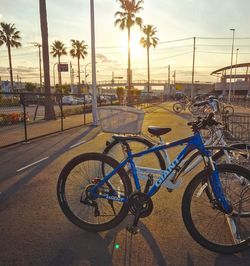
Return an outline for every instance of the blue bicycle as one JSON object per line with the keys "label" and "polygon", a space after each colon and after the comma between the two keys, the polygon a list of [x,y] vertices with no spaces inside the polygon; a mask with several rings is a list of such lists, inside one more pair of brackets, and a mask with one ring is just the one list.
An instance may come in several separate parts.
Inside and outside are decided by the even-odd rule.
{"label": "blue bicycle", "polygon": [[[180,186],[182,173],[188,165],[180,163],[186,156],[198,149],[197,156],[202,156],[205,168],[193,178],[186,188],[182,201],[182,214],[184,223],[188,231],[195,241],[209,250],[222,253],[235,253],[247,248],[250,242],[250,172],[241,166],[230,164],[217,165],[213,162],[210,150],[204,146],[199,131],[216,122],[211,114],[208,117],[188,124],[193,129],[193,135],[187,138],[176,141],[169,144],[159,145],[143,151],[135,153],[131,150],[126,136],[116,135],[112,137],[120,142],[128,157],[120,163],[104,154],[98,153],[88,153],[79,155],[66,164],[59,177],[57,187],[57,194],[60,206],[66,217],[76,225],[85,230],[95,232],[108,230],[118,225],[130,212],[134,217],[133,224],[127,227],[128,231],[135,235],[138,231],[137,227],[139,219],[149,216],[153,210],[153,204],[152,197],[159,189],[164,184],[168,191],[172,191]],[[133,158],[142,157],[150,153],[185,144],[185,146],[178,156],[174,159],[166,170],[147,168],[148,177],[143,192],[137,173],[137,168]],[[130,184],[132,179],[134,184]]]}

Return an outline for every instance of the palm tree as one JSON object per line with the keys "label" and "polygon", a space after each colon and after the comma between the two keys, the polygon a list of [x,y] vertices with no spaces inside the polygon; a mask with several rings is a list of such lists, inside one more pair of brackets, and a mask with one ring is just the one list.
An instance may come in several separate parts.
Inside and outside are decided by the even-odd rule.
{"label": "palm tree", "polygon": [[[56,40],[52,45],[52,47],[51,45],[52,51],[49,53],[54,57],[58,57],[58,65],[60,65],[60,59],[62,55],[67,55],[65,44],[58,40]],[[61,71],[59,71],[59,66],[58,69],[58,80],[60,88],[62,84],[61,74]]]}
{"label": "palm tree", "polygon": [[75,57],[77,58],[78,68],[78,75],[79,89],[79,93],[80,91],[80,86],[81,82],[80,75],[80,58],[85,59],[88,53],[87,52],[87,45],[84,44],[84,41],[82,41],[71,39],[72,49],[70,50],[70,54],[74,59]]}
{"label": "palm tree", "polygon": [[46,1],[44,0],[39,0],[40,16],[41,31],[42,37],[43,64],[44,70],[44,78],[45,98],[45,120],[49,120],[54,119],[56,118],[52,100],[50,97],[51,92],[50,85],[50,73],[49,58],[48,37],[47,13],[46,8]]}
{"label": "palm tree", "polygon": [[145,48],[147,48],[147,61],[148,79],[148,96],[149,98],[150,82],[150,68],[149,51],[150,47],[152,46],[155,48],[157,44],[159,39],[156,37],[155,36],[155,35],[157,32],[156,28],[151,25],[144,25],[142,29],[142,32],[147,36],[145,37],[141,37],[140,42],[141,45]]}
{"label": "palm tree", "polygon": [[120,3],[120,7],[123,11],[118,11],[115,13],[115,17],[119,17],[115,20],[115,26],[118,25],[121,30],[127,29],[128,31],[128,71],[127,75],[128,81],[128,88],[130,91],[131,87],[131,69],[130,48],[130,39],[131,27],[137,24],[140,28],[142,24],[142,20],[141,18],[136,16],[136,14],[140,12],[143,9],[141,5],[144,1],[142,0],[137,1],[135,0],[118,0]]}
{"label": "palm tree", "polygon": [[21,38],[19,34],[20,34],[20,31],[16,30],[15,25],[16,24],[13,24],[1,22],[0,25],[1,25],[0,34],[0,46],[4,44],[5,43],[7,47],[8,50],[9,64],[10,73],[11,87],[12,92],[14,87],[13,84],[13,73],[12,66],[11,53],[11,49],[12,47],[17,48],[21,47],[21,43],[19,41]]}

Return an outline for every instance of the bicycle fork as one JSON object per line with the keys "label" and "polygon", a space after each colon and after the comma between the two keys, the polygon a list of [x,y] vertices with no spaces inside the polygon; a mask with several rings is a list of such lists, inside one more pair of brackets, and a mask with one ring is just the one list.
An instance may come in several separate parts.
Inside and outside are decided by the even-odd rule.
{"label": "bicycle fork", "polygon": [[232,211],[233,210],[232,207],[227,200],[223,191],[222,185],[220,179],[219,173],[216,165],[213,161],[211,156],[208,157],[209,164],[211,171],[211,175],[209,175],[209,181],[211,185],[215,198],[221,210],[226,214],[230,214]]}

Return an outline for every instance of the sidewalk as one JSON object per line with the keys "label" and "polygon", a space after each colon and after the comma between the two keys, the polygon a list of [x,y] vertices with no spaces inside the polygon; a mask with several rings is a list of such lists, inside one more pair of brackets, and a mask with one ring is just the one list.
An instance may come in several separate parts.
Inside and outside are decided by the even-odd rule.
{"label": "sidewalk", "polygon": [[[27,139],[29,140],[33,138],[36,138],[40,136],[60,132],[61,130],[61,119],[47,121],[43,120],[37,121],[27,121]],[[21,142],[25,142],[25,134],[24,123],[19,124],[11,125],[3,127],[0,127],[0,147],[12,144],[12,143]],[[84,126],[84,115],[82,114],[80,115],[73,115],[66,117],[63,121],[63,129],[65,130],[79,126]],[[87,113],[86,116],[86,124],[92,123],[92,113]]]}

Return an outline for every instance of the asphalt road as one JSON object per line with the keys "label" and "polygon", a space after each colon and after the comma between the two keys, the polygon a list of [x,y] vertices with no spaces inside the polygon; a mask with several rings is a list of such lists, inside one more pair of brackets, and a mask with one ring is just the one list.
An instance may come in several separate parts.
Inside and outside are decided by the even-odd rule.
{"label": "asphalt road", "polygon": [[[154,209],[152,215],[140,221],[141,233],[133,237],[126,231],[125,227],[130,221],[130,217],[116,228],[107,232],[95,234],[83,231],[72,224],[65,218],[59,207],[56,196],[56,186],[58,175],[67,161],[81,153],[91,151],[103,151],[105,140],[109,139],[111,135],[100,133],[99,127],[83,127],[31,142],[6,149],[0,151],[0,163],[1,167],[0,182],[0,211],[1,215],[0,224],[0,265],[121,265],[222,265],[249,265],[250,257],[250,250],[236,255],[222,255],[211,252],[199,246],[189,235],[184,226],[181,215],[181,199],[185,188],[191,177],[187,178],[180,189],[169,194],[163,187],[154,198]],[[145,119],[144,126],[153,125],[171,127],[173,131],[165,136],[166,141],[187,137],[191,132],[186,125],[187,115],[177,116],[171,112],[168,105],[165,109],[157,107],[148,109]],[[115,244],[119,244],[119,249],[115,248]],[[173,149],[172,156],[177,152]]]}

